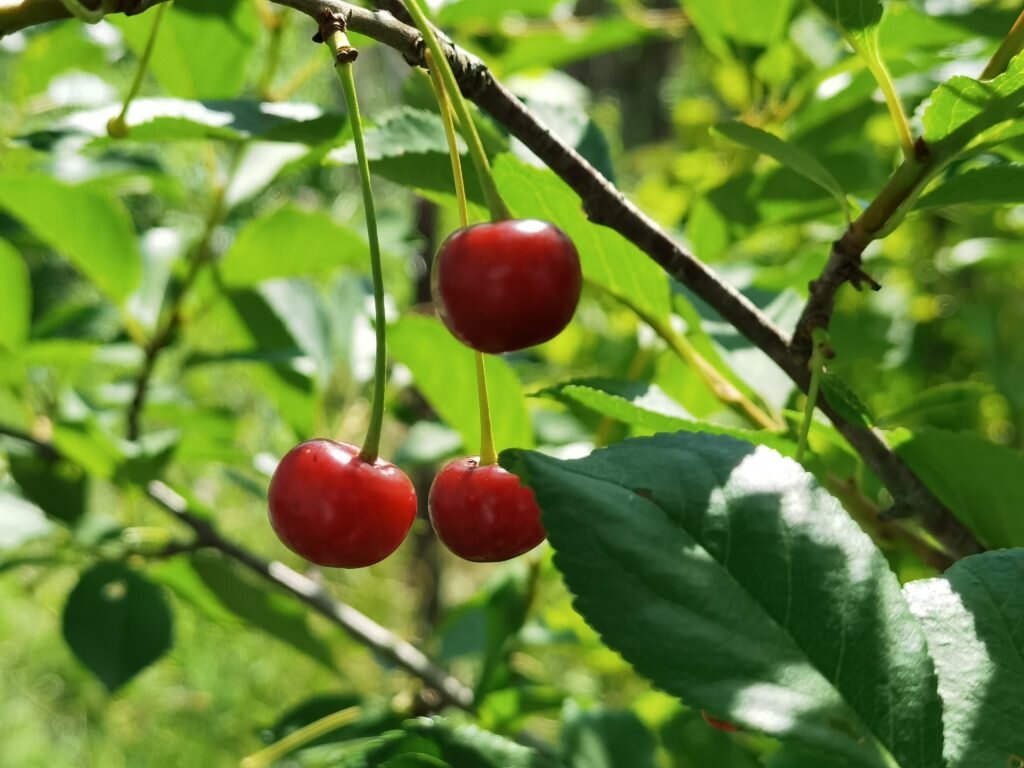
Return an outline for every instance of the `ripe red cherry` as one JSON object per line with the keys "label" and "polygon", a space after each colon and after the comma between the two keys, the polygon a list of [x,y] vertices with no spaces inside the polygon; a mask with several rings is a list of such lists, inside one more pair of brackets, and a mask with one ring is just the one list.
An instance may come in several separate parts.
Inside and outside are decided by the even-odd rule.
{"label": "ripe red cherry", "polygon": [[536,220],[510,220],[472,226],[455,232],[442,245],[437,255],[432,275],[432,295],[440,315],[451,332],[466,345],[481,352],[497,354],[522,349],[548,341],[562,331],[573,317],[580,295],[582,276],[578,253],[571,240],[553,224]]}
{"label": "ripe red cherry", "polygon": [[394,465],[379,459],[372,464],[360,458],[358,446],[318,438],[296,446],[283,457],[272,478],[269,490],[269,517],[273,529],[288,548],[311,562],[322,566],[346,568],[365,567],[379,562],[394,552],[405,538],[418,512],[415,489],[408,477]]}
{"label": "ripe red cherry", "polygon": [[431,522],[437,535],[453,553],[467,560],[479,562],[499,562],[513,558],[532,549],[542,542],[546,535],[540,519],[540,512],[531,489],[521,484],[518,477],[497,465],[480,466],[477,458],[463,458],[451,462],[442,469],[435,479],[430,490],[428,504]]}
{"label": "ripe red cherry", "polygon": [[738,732],[739,728],[736,725],[728,721],[719,719],[711,716],[706,710],[701,710],[701,714],[706,723],[716,729],[728,733]]}

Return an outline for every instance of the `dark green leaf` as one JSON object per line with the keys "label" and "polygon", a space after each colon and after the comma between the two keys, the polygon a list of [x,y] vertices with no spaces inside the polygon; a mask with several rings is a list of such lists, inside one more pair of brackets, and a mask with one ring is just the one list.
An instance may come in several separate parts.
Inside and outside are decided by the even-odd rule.
{"label": "dark green leaf", "polygon": [[811,0],[811,3],[817,7],[843,30],[858,38],[866,35],[875,33],[883,15],[883,6],[879,0]]}
{"label": "dark green leaf", "polygon": [[1024,700],[1019,693],[1024,677],[1024,625],[1020,618],[1024,613],[1024,549],[985,553],[959,561],[943,577],[910,583],[904,588],[907,599],[924,628],[938,671],[940,693],[944,703],[945,743],[944,753],[950,768],[980,768],[984,766],[1012,766],[1024,757]]}
{"label": "dark green leaf", "polygon": [[634,712],[627,710],[594,709],[582,711],[570,705],[563,717],[562,742],[563,762],[570,768],[614,768],[627,765],[631,768],[655,768],[655,741],[652,734]]}
{"label": "dark green leaf", "polygon": [[141,276],[141,258],[129,216],[121,204],[104,194],[87,187],[66,185],[42,174],[26,176],[4,177],[0,183],[0,208],[5,208],[35,234],[37,238],[66,256],[111,298],[118,302],[125,300],[139,284]]}
{"label": "dark green leaf", "polygon": [[77,658],[113,692],[167,652],[172,644],[172,615],[162,592],[157,586],[136,572],[116,563],[100,563],[84,573],[68,598],[63,615],[63,631],[65,639]]}
{"label": "dark green leaf", "polygon": [[923,429],[910,435],[896,446],[897,453],[952,512],[990,547],[1007,547],[1024,546],[1024,469],[1024,456],[1009,447],[994,444],[973,433],[948,431],[936,429]]}
{"label": "dark green leaf", "polygon": [[923,390],[895,409],[876,420],[877,425],[884,428],[900,426],[912,428],[929,426],[949,429],[964,428],[980,422],[982,400],[993,394],[994,390],[990,385],[974,382],[955,382]]}
{"label": "dark green leaf", "polygon": [[274,724],[263,730],[262,735],[265,743],[274,743],[301,728],[330,715],[358,705],[363,711],[357,720],[333,730],[306,744],[303,748],[375,736],[400,727],[404,719],[391,709],[369,704],[356,694],[315,695],[284,712]]}
{"label": "dark green leaf", "polygon": [[845,380],[833,372],[826,372],[821,379],[821,392],[826,401],[847,421],[856,425],[867,428],[873,424],[873,419],[867,407]]}
{"label": "dark green leaf", "polygon": [[803,468],[771,451],[723,436],[680,434],[624,441],[578,461],[561,461],[532,452],[510,451],[502,455],[502,464],[516,472],[535,490],[558,566],[576,597],[575,606],[607,643],[660,688],[745,727],[827,750],[863,767],[887,765],[873,745],[881,743],[904,768],[934,768],[941,761],[942,725],[935,676],[922,633],[903,600],[898,581],[872,542]]}
{"label": "dark green leaf", "polygon": [[85,513],[88,488],[88,479],[82,468],[67,461],[41,461],[36,455],[10,455],[8,460],[11,474],[27,498],[42,509],[48,517],[69,524],[75,524]]}

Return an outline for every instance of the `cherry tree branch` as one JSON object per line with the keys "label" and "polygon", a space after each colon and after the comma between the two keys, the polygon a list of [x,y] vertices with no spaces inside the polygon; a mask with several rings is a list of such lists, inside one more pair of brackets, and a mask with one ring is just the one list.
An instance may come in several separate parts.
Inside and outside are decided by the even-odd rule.
{"label": "cherry tree branch", "polygon": [[[718,276],[643,213],[583,157],[555,135],[503,85],[496,80],[481,60],[442,38],[442,43],[464,94],[492,116],[525,145],[577,193],[590,220],[617,231],[708,304],[779,366],[803,392],[807,391],[810,379],[806,357],[753,303]],[[955,557],[981,552],[981,545],[970,531],[941,503],[874,430],[849,423],[824,401],[820,408],[891,492],[900,509],[918,515],[923,526]],[[372,11],[341,0],[272,0],[302,12],[318,23],[328,13],[341,14],[352,32],[363,34],[398,51],[411,65],[424,66],[424,42],[418,30],[385,11]],[[839,269],[836,277],[823,284],[810,312],[830,312],[832,300],[848,270]],[[29,25],[17,12],[0,6],[0,34]],[[120,8],[130,14],[162,0],[120,0]],[[59,0],[23,0],[17,7],[46,5],[63,7]],[[398,0],[386,1],[397,9]],[[875,208],[883,213],[889,204]]]}

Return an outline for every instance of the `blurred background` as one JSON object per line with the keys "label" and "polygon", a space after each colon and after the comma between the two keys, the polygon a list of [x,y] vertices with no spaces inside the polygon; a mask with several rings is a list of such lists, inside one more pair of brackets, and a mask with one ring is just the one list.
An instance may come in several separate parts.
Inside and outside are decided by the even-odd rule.
{"label": "blurred background", "polygon": [[[45,463],[22,441],[0,439],[0,491],[37,504],[52,520],[32,541],[0,537],[0,767],[73,766],[229,766],[282,733],[284,725],[358,701],[411,703],[416,684],[324,621],[209,553],[185,558],[146,557],[146,545],[180,534],[146,498],[139,484],[158,473],[211,508],[222,531],[248,548],[302,569],[266,525],[265,488],[276,459],[300,439],[318,434],[358,443],[365,433],[373,350],[365,228],[340,89],[308,18],[258,0],[177,0],[166,16],[132,122],[146,122],[124,143],[106,139],[103,128],[129,87],[154,17],[112,17],[94,26],[66,22],[35,27],[0,39],[0,248],[1,297],[23,267],[31,288],[31,321],[16,352],[0,346],[0,424],[54,439],[78,461]],[[652,1],[455,0],[434,6],[439,23],[652,217],[790,330],[844,220],[834,197],[802,176],[727,139],[715,126],[736,119],[784,136],[831,171],[856,207],[873,199],[898,163],[898,139],[871,74],[817,9],[794,0]],[[768,740],[713,731],[695,711],[654,690],[603,644],[576,613],[546,548],[504,566],[467,565],[442,550],[422,518],[397,556],[368,570],[318,574],[338,597],[422,646],[464,680],[479,680],[481,726],[513,736],[524,729],[562,748],[573,766],[757,766],[773,749]],[[1019,450],[1024,420],[1022,205],[983,205],[951,193],[922,199],[901,227],[868,251],[866,269],[886,287],[879,294],[843,289],[833,324],[834,367],[882,428],[914,431],[918,456],[951,439],[965,459],[981,439]],[[478,449],[472,361],[431,315],[428,279],[431,253],[456,224],[447,155],[428,81],[391,50],[354,35],[386,260],[393,368],[383,452],[412,473],[424,497],[438,463]],[[750,427],[715,397],[693,366],[609,292],[590,285],[571,328],[549,344],[495,362],[492,380],[499,448],[537,446],[567,457],[658,426],[657,420],[615,418],[554,384],[589,377],[616,380],[605,390],[653,414]],[[173,610],[173,645],[166,655],[112,694],[75,659],[62,636],[62,610],[79,574],[99,557],[136,558]],[[879,47],[914,123],[935,85],[956,74],[977,75],[1020,11],[1015,3],[929,0],[889,3]],[[31,170],[120,200],[145,265],[143,287],[120,309],[99,282],[57,253],[89,233],[88,221],[63,228],[56,244],[4,197],[5,179]],[[672,285],[674,322],[764,409],[780,417],[804,404],[782,373],[684,289]],[[200,274],[182,304],[185,319],[154,366],[137,446],[124,447],[124,423],[149,338],[187,274],[184,261],[200,248],[220,266]],[[497,166],[517,210],[577,205],[523,146],[485,119],[487,148],[522,161]],[[885,503],[876,482],[824,431],[815,447],[830,472],[862,478],[868,503]],[[1012,137],[948,168],[947,175],[1023,160],[1024,140]],[[904,579],[930,572],[920,560],[896,547],[888,554]]]}

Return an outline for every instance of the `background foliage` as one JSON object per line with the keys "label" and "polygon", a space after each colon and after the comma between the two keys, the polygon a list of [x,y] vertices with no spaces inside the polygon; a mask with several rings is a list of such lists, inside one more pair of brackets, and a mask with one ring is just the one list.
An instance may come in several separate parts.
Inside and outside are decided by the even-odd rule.
{"label": "background foliage", "polygon": [[[164,20],[127,141],[106,136],[153,24],[153,14],[39,26],[0,39],[0,421],[1,426],[0,453],[0,765],[227,766],[300,725],[357,704],[362,716],[294,758],[307,765],[654,766],[1009,766],[1024,753],[1024,712],[1007,680],[1020,678],[1022,560],[1014,549],[961,561],[942,578],[934,542],[913,523],[877,524],[889,495],[826,421],[814,422],[804,473],[791,461],[803,397],[767,358],[618,234],[589,223],[574,194],[498,124],[482,120],[499,187],[514,214],[552,219],[580,248],[588,288],[573,325],[546,346],[488,361],[498,448],[539,494],[553,545],[505,566],[466,565],[441,552],[423,519],[397,557],[366,571],[316,574],[334,595],[419,645],[475,689],[476,711],[401,725],[406,716],[438,709],[413,679],[217,551],[190,551],[187,533],[146,497],[146,483],[165,480],[242,546],[302,569],[265,524],[265,489],[276,459],[298,440],[319,434],[358,443],[366,427],[373,348],[368,255],[349,129],[326,53],[309,43],[310,20],[258,0],[175,0]],[[438,23],[488,64],[550,127],[789,332],[835,238],[884,186],[899,162],[900,136],[875,80],[887,66],[916,136],[926,137],[935,158],[930,182],[864,264],[885,290],[839,293],[825,397],[848,417],[878,428],[944,503],[990,548],[1024,546],[1024,359],[1020,238],[1024,228],[1024,57],[994,82],[976,80],[1021,11],[1014,3],[947,0],[824,3],[601,0],[452,0],[437,8]],[[360,83],[385,247],[393,370],[383,448],[426,489],[440,461],[478,448],[473,355],[448,335],[426,304],[430,253],[456,222],[444,135],[425,76],[382,45],[358,38]],[[699,707],[744,726],[736,735],[708,728]]]}

